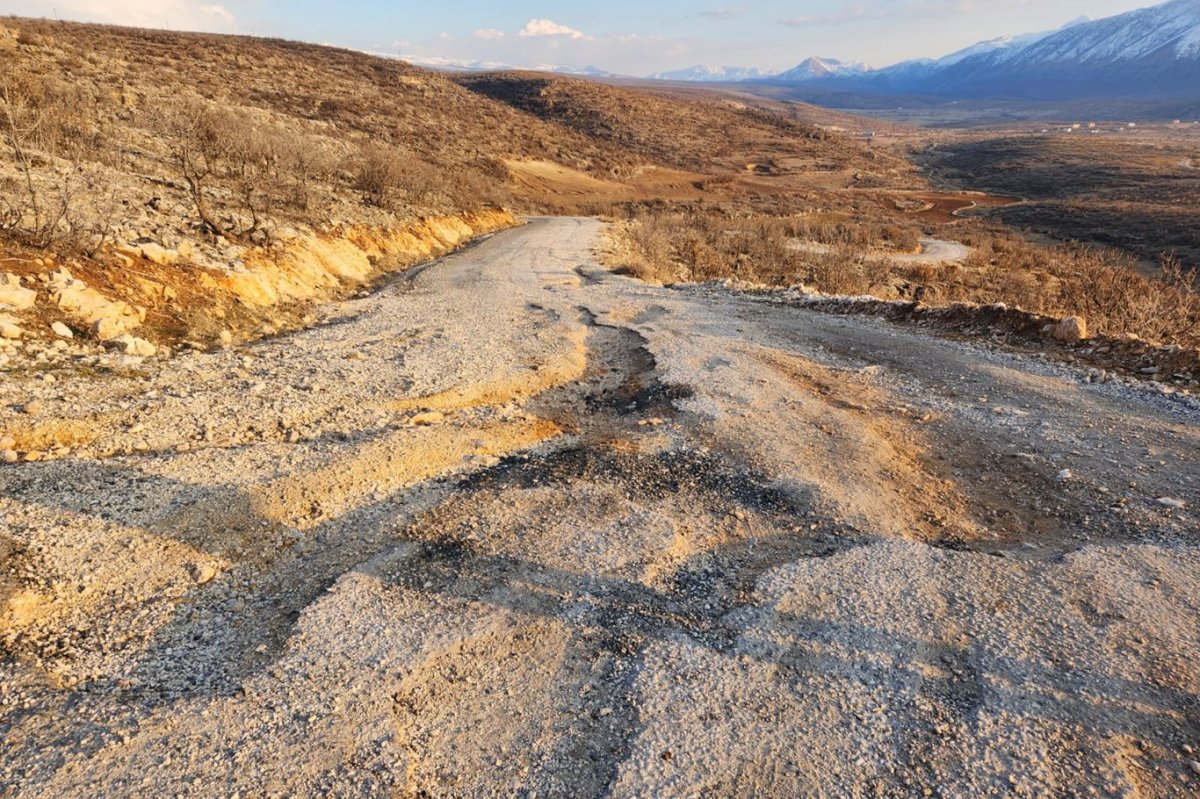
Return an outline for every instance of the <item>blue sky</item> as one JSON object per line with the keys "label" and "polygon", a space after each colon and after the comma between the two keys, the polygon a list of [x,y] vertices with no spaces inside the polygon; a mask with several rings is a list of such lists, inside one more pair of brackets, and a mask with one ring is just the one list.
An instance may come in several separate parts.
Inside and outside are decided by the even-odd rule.
{"label": "blue sky", "polygon": [[812,55],[864,61],[877,67],[914,57],[943,55],[982,39],[1056,28],[1080,16],[1102,17],[1153,4],[1148,0],[749,0],[682,1],[609,0],[526,2],[367,0],[334,3],[301,0],[0,0],[0,12],[147,26],[270,35],[391,54],[498,62],[526,66],[554,63],[580,67],[590,65],[625,74],[639,75],[701,63],[784,69]]}

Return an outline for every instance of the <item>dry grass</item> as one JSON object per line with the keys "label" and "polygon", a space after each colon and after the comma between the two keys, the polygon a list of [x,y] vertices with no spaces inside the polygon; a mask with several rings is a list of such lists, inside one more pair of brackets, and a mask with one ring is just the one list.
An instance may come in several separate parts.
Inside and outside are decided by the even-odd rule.
{"label": "dry grass", "polygon": [[796,234],[813,235],[813,228],[797,218],[741,217],[670,212],[645,215],[619,226],[612,257],[620,270],[643,279],[666,283],[733,278],[749,282],[779,286],[804,284],[828,293],[856,295],[869,294],[885,299],[918,299],[935,304],[954,302],[1003,303],[1038,313],[1059,316],[1081,314],[1095,332],[1116,335],[1130,332],[1152,341],[1200,347],[1200,297],[1195,274],[1168,258],[1159,277],[1148,277],[1137,270],[1130,258],[1112,250],[1075,245],[1049,248],[1032,245],[1009,234],[977,230],[971,238],[977,252],[963,264],[909,265],[866,256],[854,237],[827,236],[828,252],[816,254],[795,248]]}

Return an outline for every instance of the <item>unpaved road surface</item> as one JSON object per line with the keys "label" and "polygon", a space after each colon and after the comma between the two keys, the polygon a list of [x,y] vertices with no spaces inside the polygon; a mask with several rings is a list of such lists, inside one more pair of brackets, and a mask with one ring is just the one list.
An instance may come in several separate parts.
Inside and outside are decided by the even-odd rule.
{"label": "unpaved road surface", "polygon": [[1200,507],[1198,412],[1183,399],[1087,380],[1082,373],[865,319],[822,316],[711,288],[657,289],[603,271],[595,259],[600,222],[539,219],[335,308],[314,328],[232,352],[186,355],[130,373],[0,383],[3,422],[29,439],[58,433],[74,442],[58,459],[0,467],[1,796],[8,797],[1009,797],[1193,797],[1200,783],[1200,566],[1195,508]]}
{"label": "unpaved road surface", "polygon": [[934,264],[965,261],[972,253],[971,248],[959,242],[923,237],[920,241],[921,251],[915,254],[892,256],[887,259],[899,263],[916,264]]}
{"label": "unpaved road surface", "polygon": [[[868,259],[914,265],[927,264],[932,265],[964,261],[971,256],[973,250],[963,243],[932,238],[920,238],[920,252],[907,254],[869,253],[865,255]],[[789,244],[795,250],[820,255],[831,254],[835,249],[829,245],[801,240],[792,240]]]}

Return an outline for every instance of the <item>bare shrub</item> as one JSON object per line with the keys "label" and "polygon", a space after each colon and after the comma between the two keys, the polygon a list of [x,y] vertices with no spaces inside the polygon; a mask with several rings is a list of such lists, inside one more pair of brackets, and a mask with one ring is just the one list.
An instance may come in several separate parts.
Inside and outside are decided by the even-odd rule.
{"label": "bare shrub", "polygon": [[212,235],[225,234],[226,226],[220,222],[211,207],[208,196],[209,183],[217,177],[230,151],[231,142],[222,134],[219,109],[203,101],[187,101],[167,108],[156,117],[156,128],[165,140],[175,165],[187,185],[191,202],[205,229]]}
{"label": "bare shrub", "polygon": [[1106,251],[1094,250],[1077,253],[1063,269],[1065,299],[1072,309],[1085,315],[1096,328],[1109,333],[1133,332],[1150,340],[1193,345],[1200,343],[1200,294],[1197,290],[1195,272],[1184,270],[1175,258],[1163,257],[1162,277],[1156,280],[1145,277],[1130,266],[1127,258]]}
{"label": "bare shrub", "polygon": [[0,228],[29,245],[45,248],[70,238],[81,225],[75,214],[75,202],[79,188],[73,164],[56,159],[50,150],[56,142],[53,117],[54,105],[45,102],[36,84],[11,82],[0,85],[0,126],[5,147],[15,166],[18,176],[15,187],[0,197]]}
{"label": "bare shrub", "polygon": [[351,167],[354,177],[354,185],[368,204],[382,208],[391,208],[401,195],[417,192],[422,193],[429,187],[419,180],[423,175],[414,174],[423,166],[406,154],[391,146],[375,143],[361,147]]}

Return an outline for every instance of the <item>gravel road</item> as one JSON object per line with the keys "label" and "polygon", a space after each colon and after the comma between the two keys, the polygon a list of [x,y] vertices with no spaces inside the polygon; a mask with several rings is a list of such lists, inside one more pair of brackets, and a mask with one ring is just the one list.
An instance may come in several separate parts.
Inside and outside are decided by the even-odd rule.
{"label": "gravel road", "polygon": [[0,384],[0,420],[11,435],[71,442],[47,461],[0,466],[0,797],[925,797],[1190,797],[1200,792],[1200,412],[1186,399],[1088,379],[1085,373],[868,319],[826,316],[711,287],[657,289],[599,267],[601,223],[585,219],[540,219],[395,280],[369,296],[327,308],[314,328],[239,349],[130,365],[117,374],[11,378]]}

